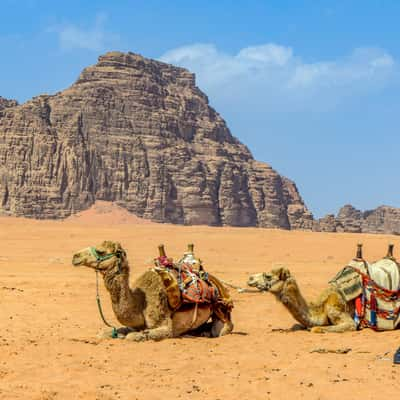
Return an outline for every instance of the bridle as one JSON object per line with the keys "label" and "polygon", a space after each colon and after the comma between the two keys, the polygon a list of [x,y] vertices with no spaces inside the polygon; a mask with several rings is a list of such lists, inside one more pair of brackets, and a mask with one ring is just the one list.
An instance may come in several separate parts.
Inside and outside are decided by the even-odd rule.
{"label": "bridle", "polygon": [[90,247],[90,250],[92,254],[96,259],[97,263],[97,267],[95,269],[97,273],[99,270],[99,266],[101,262],[108,260],[116,256],[118,260],[117,265],[118,269],[118,273],[121,273],[121,256],[126,252],[119,250],[116,251],[116,252],[103,255],[103,256],[98,253],[95,247]]}

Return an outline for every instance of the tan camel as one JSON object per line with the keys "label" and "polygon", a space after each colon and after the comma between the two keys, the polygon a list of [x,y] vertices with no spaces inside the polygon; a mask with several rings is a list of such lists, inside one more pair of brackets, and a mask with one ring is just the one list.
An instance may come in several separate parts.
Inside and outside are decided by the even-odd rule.
{"label": "tan camel", "polygon": [[[273,270],[268,273],[260,273],[249,276],[248,283],[249,286],[258,288],[259,290],[271,292],[288,310],[297,321],[312,332],[320,333],[353,331],[357,329],[357,325],[354,320],[355,306],[354,295],[346,301],[345,296],[335,283],[331,283],[320,295],[315,302],[308,303],[302,295],[295,279],[287,268],[281,267]],[[397,263],[393,256],[393,245],[389,245],[388,253],[386,257],[370,265],[363,260],[362,255],[361,245],[358,245],[356,258],[351,261],[348,265],[364,272],[370,273],[374,280],[382,286],[388,286],[383,278],[392,277],[388,280],[398,288],[399,283],[399,271]],[[393,327],[384,327],[384,329],[393,329]],[[395,288],[387,287],[391,290],[395,290]],[[362,290],[360,285],[359,290]]]}
{"label": "tan camel", "polygon": [[[74,254],[72,261],[73,266],[85,266],[98,271],[102,274],[105,286],[110,294],[113,310],[118,321],[128,329],[120,329],[118,333],[130,332],[125,335],[126,340],[140,341],[149,340],[160,340],[165,338],[176,337],[204,326],[210,318],[212,319],[210,333],[211,338],[229,334],[234,329],[230,316],[230,309],[225,310],[224,318],[221,318],[221,312],[217,314],[211,305],[185,305],[174,312],[169,305],[165,286],[159,274],[155,270],[150,269],[137,278],[132,288],[129,284],[130,269],[125,252],[119,243],[104,241],[100,246],[83,249]],[[221,283],[218,287],[221,296],[226,298],[230,296]],[[110,331],[107,336],[112,336]]]}
{"label": "tan camel", "polygon": [[269,273],[262,273],[251,275],[248,280],[248,286],[255,287],[262,291],[267,291],[275,295],[278,300],[285,306],[292,315],[300,324],[314,332],[322,333],[327,332],[337,332],[352,331],[356,330],[356,325],[352,317],[354,313],[354,302],[346,303],[340,293],[332,286],[325,289],[314,303],[308,303],[301,294],[296,281],[287,268],[272,269]]}

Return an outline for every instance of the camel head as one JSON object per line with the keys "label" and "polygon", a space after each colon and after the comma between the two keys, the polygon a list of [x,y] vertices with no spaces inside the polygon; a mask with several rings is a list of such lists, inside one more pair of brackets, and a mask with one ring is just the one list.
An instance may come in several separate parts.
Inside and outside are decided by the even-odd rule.
{"label": "camel head", "polygon": [[120,273],[126,266],[126,254],[119,242],[103,241],[100,245],[84,248],[73,255],[72,264],[77,267],[80,266],[85,266],[99,271],[104,273],[116,267]]}
{"label": "camel head", "polygon": [[281,267],[280,268],[274,269],[267,273],[262,273],[254,274],[249,276],[247,284],[252,287],[256,287],[258,289],[262,291],[268,291],[273,293],[277,293],[281,291],[286,280],[291,276],[290,272],[287,268]]}

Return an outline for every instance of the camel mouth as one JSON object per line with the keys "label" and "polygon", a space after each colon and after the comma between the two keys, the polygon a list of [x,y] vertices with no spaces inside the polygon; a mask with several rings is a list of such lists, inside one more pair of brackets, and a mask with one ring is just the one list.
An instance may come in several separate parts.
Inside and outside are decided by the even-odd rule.
{"label": "camel mouth", "polygon": [[250,276],[247,282],[247,285],[250,287],[254,287],[260,290],[265,290],[265,285],[260,285],[260,282],[254,277],[252,277]]}
{"label": "camel mouth", "polygon": [[262,282],[256,277],[250,276],[247,282],[247,285],[250,287],[254,287],[261,291],[269,291],[272,285],[271,286],[271,282],[262,281]]}
{"label": "camel mouth", "polygon": [[74,255],[72,259],[72,265],[74,266],[78,266],[82,265],[82,261],[83,261],[81,257],[77,255]]}
{"label": "camel mouth", "polygon": [[250,287],[255,287],[257,286],[257,282],[250,277],[247,282],[247,285]]}

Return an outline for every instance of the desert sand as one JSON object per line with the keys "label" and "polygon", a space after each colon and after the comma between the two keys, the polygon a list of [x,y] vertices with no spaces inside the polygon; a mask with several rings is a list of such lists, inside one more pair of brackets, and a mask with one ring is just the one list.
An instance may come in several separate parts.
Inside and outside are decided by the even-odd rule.
{"label": "desert sand", "polygon": [[[128,254],[133,279],[151,265],[151,259],[157,255],[157,244],[165,243],[169,256],[180,257],[189,241],[194,243],[196,254],[203,259],[207,270],[236,285],[244,286],[249,274],[268,270],[275,265],[283,264],[288,266],[297,279],[307,299],[315,298],[331,277],[353,257],[357,242],[363,242],[365,259],[373,260],[384,256],[389,242],[395,243],[400,258],[400,239],[396,236],[319,233],[245,228],[182,227],[126,218],[116,209],[111,213],[90,211],[64,221],[40,221],[7,217],[0,218],[0,399],[219,399],[373,399],[396,395],[400,389],[400,367],[392,364],[393,353],[400,344],[400,331],[378,333],[370,330],[340,334],[313,334],[306,331],[287,331],[296,323],[287,311],[269,293],[239,293],[231,288],[235,304],[233,315],[235,325],[234,334],[216,339],[186,337],[156,342],[134,343],[118,339],[100,340],[96,335],[104,326],[98,313],[95,298],[95,273],[89,269],[72,267],[71,256],[76,250],[108,239],[121,242]],[[102,285],[100,294],[107,319],[115,323],[107,293]],[[334,351],[347,348],[352,349],[345,354],[321,353],[314,350]]]}

